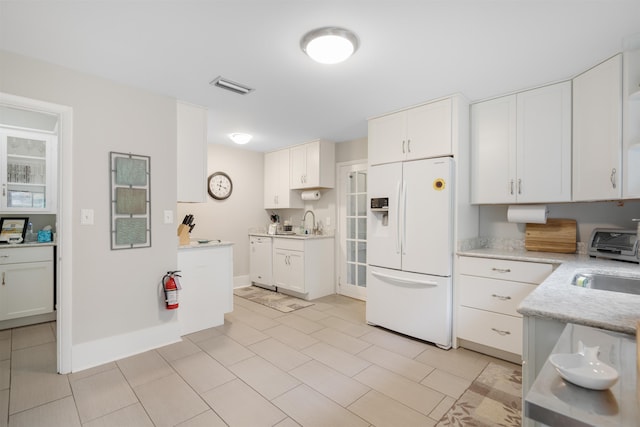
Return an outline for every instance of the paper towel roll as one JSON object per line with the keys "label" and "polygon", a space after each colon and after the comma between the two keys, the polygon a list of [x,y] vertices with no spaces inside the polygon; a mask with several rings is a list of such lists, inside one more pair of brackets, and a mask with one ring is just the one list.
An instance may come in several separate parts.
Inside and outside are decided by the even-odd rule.
{"label": "paper towel roll", "polygon": [[319,200],[321,196],[320,191],[314,190],[316,191],[303,191],[301,194],[301,199],[304,200]]}
{"label": "paper towel roll", "polygon": [[513,205],[508,207],[507,217],[509,222],[516,223],[529,223],[546,224],[548,212],[546,205]]}

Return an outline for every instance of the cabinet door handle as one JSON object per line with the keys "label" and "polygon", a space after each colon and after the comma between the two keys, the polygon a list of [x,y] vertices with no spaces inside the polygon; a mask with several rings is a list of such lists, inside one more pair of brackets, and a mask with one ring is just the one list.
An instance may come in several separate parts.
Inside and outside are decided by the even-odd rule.
{"label": "cabinet door handle", "polygon": [[505,296],[494,294],[492,294],[492,297],[496,298],[502,301],[510,300],[512,298],[509,296]]}
{"label": "cabinet door handle", "polygon": [[612,185],[612,188],[615,189],[616,187],[616,175],[617,171],[616,168],[613,168],[610,176],[610,180]]}
{"label": "cabinet door handle", "polygon": [[410,142],[410,138],[407,142],[407,152],[410,153],[411,153],[410,144],[411,140]]}
{"label": "cabinet door handle", "polygon": [[522,180],[520,179],[518,179],[518,194],[522,194]]}
{"label": "cabinet door handle", "polygon": [[514,181],[515,180],[511,179],[509,184],[510,186],[510,194],[513,195],[514,193]]}
{"label": "cabinet door handle", "polygon": [[502,336],[510,335],[511,333],[508,331],[500,330],[495,328],[491,328],[491,330],[497,333]]}
{"label": "cabinet door handle", "polygon": [[494,268],[496,267],[492,268],[492,271],[500,273],[507,273],[511,272],[511,270],[507,268]]}
{"label": "cabinet door handle", "polygon": [[405,143],[406,143],[403,139],[402,144],[402,153],[405,154]]}
{"label": "cabinet door handle", "polygon": [[2,286],[5,286],[5,272],[2,272]]}
{"label": "cabinet door handle", "polygon": [[3,254],[4,255],[0,255],[0,258],[8,258],[11,256],[7,255]]}

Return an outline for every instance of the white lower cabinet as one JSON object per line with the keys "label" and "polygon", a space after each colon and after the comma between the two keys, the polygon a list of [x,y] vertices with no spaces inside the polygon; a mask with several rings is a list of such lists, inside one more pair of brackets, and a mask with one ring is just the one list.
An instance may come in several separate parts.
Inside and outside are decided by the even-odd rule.
{"label": "white lower cabinet", "polygon": [[233,247],[229,244],[182,248],[178,250],[178,267],[181,277],[180,281],[182,288],[179,293],[179,307],[177,311],[182,335],[184,335],[224,324],[224,314],[233,311]]}
{"label": "white lower cabinet", "polygon": [[53,246],[31,247],[24,247],[6,248],[0,249],[0,320],[6,320],[54,312],[54,289]]}
{"label": "white lower cabinet", "polygon": [[523,332],[522,316],[516,311],[521,301],[553,271],[552,264],[470,257],[461,256],[458,261],[459,271],[457,321],[457,338],[520,356],[522,355]]}
{"label": "white lower cabinet", "polygon": [[273,238],[273,280],[272,284],[280,290],[295,292],[297,296],[310,300],[335,293],[334,255],[333,246],[334,238],[309,238],[305,239],[295,238]]}

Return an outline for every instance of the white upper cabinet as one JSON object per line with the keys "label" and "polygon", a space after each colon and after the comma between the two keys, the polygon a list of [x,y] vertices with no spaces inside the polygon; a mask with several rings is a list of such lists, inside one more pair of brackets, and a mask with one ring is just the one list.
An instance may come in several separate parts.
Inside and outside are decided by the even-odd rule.
{"label": "white upper cabinet", "polygon": [[264,209],[271,209],[298,208],[303,208],[304,205],[299,195],[290,189],[290,149],[284,149],[274,152],[266,153],[264,159]]}
{"label": "white upper cabinet", "polygon": [[177,202],[206,202],[207,198],[206,184],[207,174],[207,110],[202,107],[177,101]]}
{"label": "white upper cabinet", "polygon": [[472,180],[472,203],[530,203],[571,201],[571,82],[564,82],[475,104],[471,108]]}
{"label": "white upper cabinet", "polygon": [[373,165],[407,160],[452,155],[452,100],[448,98],[372,119],[368,121],[369,154],[369,164]]}
{"label": "white upper cabinet", "polygon": [[640,198],[640,45],[638,49],[625,51],[623,55],[623,155],[623,198]]}
{"label": "white upper cabinet", "polygon": [[0,211],[7,213],[55,213],[57,204],[56,193],[57,165],[57,136],[45,133],[18,130],[14,129],[0,129],[0,182],[2,189]]}
{"label": "white upper cabinet", "polygon": [[317,140],[305,144],[294,146],[290,148],[290,168],[291,170],[290,183],[290,189],[329,188],[334,188],[335,184],[335,143],[324,140]]}
{"label": "white upper cabinet", "polygon": [[621,197],[621,130],[622,108],[621,96],[622,90],[622,55],[616,56],[574,78],[573,83],[573,201],[617,199]]}

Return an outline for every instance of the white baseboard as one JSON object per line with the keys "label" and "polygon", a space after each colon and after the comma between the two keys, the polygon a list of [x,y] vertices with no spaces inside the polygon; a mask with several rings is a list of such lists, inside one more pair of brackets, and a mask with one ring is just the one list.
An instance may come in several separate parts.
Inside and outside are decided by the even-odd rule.
{"label": "white baseboard", "polygon": [[161,325],[111,337],[74,345],[72,349],[72,356],[71,371],[75,372],[104,364],[177,342],[181,342],[181,327],[179,322],[173,321]]}
{"label": "white baseboard", "polygon": [[237,288],[246,287],[251,285],[250,275],[244,275],[242,276],[234,276],[234,289]]}

